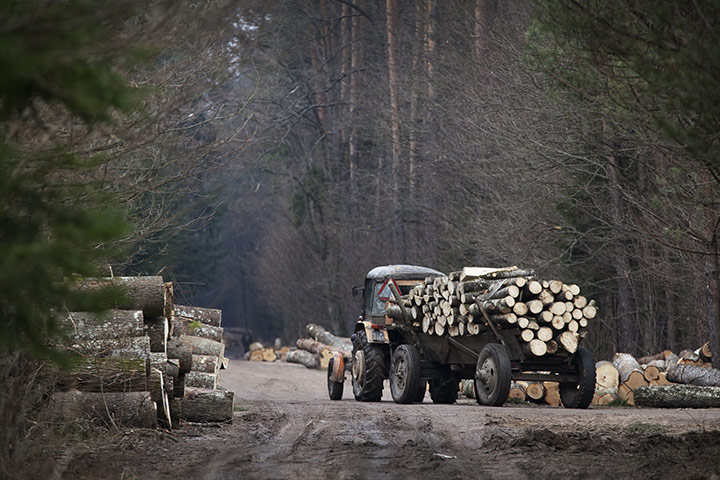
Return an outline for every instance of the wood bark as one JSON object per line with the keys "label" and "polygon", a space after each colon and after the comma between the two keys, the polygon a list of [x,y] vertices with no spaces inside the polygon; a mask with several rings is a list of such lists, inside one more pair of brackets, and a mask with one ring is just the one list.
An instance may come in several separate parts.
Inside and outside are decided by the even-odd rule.
{"label": "wood bark", "polygon": [[217,327],[220,327],[222,322],[222,310],[216,309],[179,305],[174,305],[175,316],[193,319],[204,324]]}
{"label": "wood bark", "polygon": [[173,335],[176,336],[188,335],[200,337],[219,342],[223,340],[224,329],[221,327],[203,323],[195,319],[175,316],[171,318],[172,324]]}
{"label": "wood bark", "polygon": [[190,387],[186,387],[185,395],[182,401],[182,409],[181,416],[185,421],[201,423],[218,422],[231,422],[234,408],[234,392],[222,390],[216,390]]}
{"label": "wood bark", "polygon": [[220,366],[219,357],[212,355],[192,355],[192,371],[216,374],[216,376],[219,372]]}
{"label": "wood bark", "polygon": [[76,342],[68,346],[67,349],[80,355],[101,358],[111,357],[116,358],[140,358],[145,359],[149,358],[150,350],[150,340],[146,335],[141,337],[128,337],[113,339],[89,340],[91,341]]}
{"label": "wood bark", "polygon": [[308,368],[312,368],[315,369],[320,368],[320,360],[317,355],[316,355],[304,350],[289,351],[286,357],[286,361],[290,363],[298,363],[303,365]]}
{"label": "wood bark", "polygon": [[199,337],[187,335],[182,335],[179,339],[189,342],[192,346],[192,354],[203,355],[213,355],[219,357],[224,356],[224,351],[225,347],[223,343]]}
{"label": "wood bark", "polygon": [[709,386],[720,387],[720,370],[709,368],[698,367],[693,365],[684,365],[677,364],[667,368],[667,380],[676,383],[699,386]]}
{"label": "wood bark", "polygon": [[173,358],[178,359],[179,374],[184,374],[189,372],[192,370],[193,356],[193,349],[192,344],[189,340],[180,338],[171,338],[167,344],[167,352],[168,358]]}
{"label": "wood bark", "polygon": [[160,317],[164,316],[165,299],[165,291],[163,279],[159,276],[141,276],[137,277],[119,277],[88,279],[76,285],[75,288],[82,290],[98,290],[109,287],[115,287],[121,289],[125,296],[124,300],[115,305],[115,309],[132,310],[142,310],[144,315],[148,317]]}
{"label": "wood bark", "polygon": [[187,387],[197,387],[211,389],[216,389],[218,386],[218,375],[213,373],[191,371],[185,375],[185,389],[187,394]]}
{"label": "wood bark", "polygon": [[116,310],[97,313],[93,312],[71,312],[65,317],[61,318],[60,323],[70,330],[72,339],[76,341],[107,339],[115,339],[125,337],[136,337],[144,335],[143,326],[143,315],[141,310]]}
{"label": "wood bark", "polygon": [[720,407],[720,387],[680,385],[669,385],[667,386],[647,386],[639,388],[634,392],[634,400],[636,405],[657,408],[716,408]]}
{"label": "wood bark", "polygon": [[167,353],[167,342],[170,332],[168,319],[164,317],[145,317],[145,324],[150,342],[150,352],[160,352]]}
{"label": "wood bark", "polygon": [[323,351],[328,349],[332,352],[336,351],[342,354],[345,359],[348,360],[352,358],[351,351],[334,348],[316,340],[306,338],[302,339],[298,339],[296,342],[297,348],[308,351],[314,354],[322,354]]}
{"label": "wood bark", "polygon": [[57,392],[53,394],[50,403],[50,410],[58,416],[60,420],[69,421],[85,420],[103,426],[154,428],[157,424],[157,407],[147,391],[137,392],[111,393],[82,392],[75,390],[65,392]]}

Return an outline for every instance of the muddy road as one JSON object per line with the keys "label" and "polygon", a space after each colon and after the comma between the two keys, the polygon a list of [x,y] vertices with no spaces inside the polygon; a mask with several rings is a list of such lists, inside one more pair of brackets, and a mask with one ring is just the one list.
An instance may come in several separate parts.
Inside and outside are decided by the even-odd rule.
{"label": "muddy road", "polygon": [[575,410],[527,405],[484,407],[464,398],[455,405],[433,405],[427,395],[423,404],[395,405],[387,387],[381,403],[361,403],[354,400],[350,383],[346,380],[344,400],[332,401],[327,398],[325,373],[286,363],[257,363],[234,360],[221,376],[222,385],[236,392],[234,424],[221,426],[188,425],[171,433],[131,431],[72,460],[61,478],[254,479],[482,479],[601,479],[646,478],[720,479],[720,409],[650,409],[610,407]]}

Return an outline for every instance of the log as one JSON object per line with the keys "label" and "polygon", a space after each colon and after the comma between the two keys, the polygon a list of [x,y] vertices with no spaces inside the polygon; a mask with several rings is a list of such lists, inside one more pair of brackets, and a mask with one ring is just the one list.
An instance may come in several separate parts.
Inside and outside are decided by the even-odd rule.
{"label": "log", "polygon": [[596,362],[596,389],[609,389],[613,388],[617,389],[619,385],[619,372],[613,363],[605,360]]}
{"label": "log", "polygon": [[225,347],[223,343],[199,337],[187,335],[181,335],[180,340],[189,342],[192,346],[192,353],[199,355],[212,355],[220,357],[224,356],[224,351]]}
{"label": "log", "polygon": [[263,349],[257,349],[259,350],[254,350],[249,352],[249,356],[248,360],[252,362],[262,362],[263,360]]}
{"label": "log", "polygon": [[169,324],[167,318],[163,317],[145,317],[145,325],[147,329],[147,333],[150,340],[150,352],[158,352],[167,353],[167,342],[169,335]]}
{"label": "log", "polygon": [[634,390],[627,385],[623,383],[618,388],[618,398],[624,400],[628,405],[635,406],[634,397]]}
{"label": "log", "polygon": [[475,386],[473,380],[465,379],[461,381],[461,391],[465,397],[474,399],[476,398],[475,393]]}
{"label": "log", "polygon": [[352,345],[349,338],[339,337],[329,332],[320,326],[312,323],[306,326],[306,333],[312,338],[328,345],[344,350],[352,351]]}
{"label": "log", "polygon": [[554,340],[550,340],[546,341],[547,354],[554,354],[558,351],[559,347],[559,344]]}
{"label": "log", "polygon": [[525,329],[520,332],[520,336],[523,341],[527,343],[531,342],[535,337],[535,332],[529,329]]}
{"label": "log", "polygon": [[539,314],[543,311],[544,306],[540,300],[531,300],[527,302],[526,302],[529,312],[535,315]]}
{"label": "log", "polygon": [[303,365],[308,368],[312,368],[315,369],[320,368],[320,360],[318,356],[304,350],[289,351],[286,357],[286,361],[290,363],[298,363]]}
{"label": "log", "polygon": [[174,358],[178,359],[179,374],[186,374],[192,370],[193,356],[193,349],[192,344],[189,340],[180,338],[171,338],[167,344],[167,352],[168,358]]}
{"label": "log", "polygon": [[163,285],[164,296],[163,317],[168,318],[173,316],[174,307],[173,303],[174,299],[174,293],[173,286],[172,282],[164,282]]}
{"label": "log", "polygon": [[537,281],[533,280],[528,282],[525,288],[527,292],[533,295],[538,295],[542,291],[543,287],[541,283]]}
{"label": "log", "polygon": [[573,354],[577,351],[579,335],[575,332],[564,331],[555,338],[559,345],[569,353]]}
{"label": "log", "polygon": [[138,337],[144,335],[143,324],[143,315],[141,310],[109,310],[105,312],[72,312],[60,319],[59,323],[70,330],[72,340],[77,341],[83,341],[105,339],[114,339],[126,337]]}
{"label": "log", "polygon": [[456,287],[456,291],[458,295],[462,296],[462,295],[474,292],[479,292],[485,290],[491,286],[491,282],[484,280],[477,280],[475,281],[469,281],[461,282],[457,283]]}
{"label": "log", "polygon": [[145,359],[149,358],[150,350],[150,340],[146,335],[141,337],[128,337],[113,339],[108,339],[92,340],[74,343],[66,348],[72,352],[84,356],[99,358],[140,358]]}
{"label": "log", "polygon": [[720,407],[720,387],[680,385],[670,385],[668,386],[646,386],[637,389],[634,394],[635,405],[657,408],[716,408]]}
{"label": "log", "polygon": [[618,388],[608,388],[604,389],[598,389],[596,390],[593,398],[592,405],[601,406],[607,405],[615,401],[619,398]]}
{"label": "log", "polygon": [[638,358],[637,360],[639,364],[648,364],[653,361],[658,360],[664,360],[673,353],[669,350],[664,351],[659,353]]}
{"label": "log", "polygon": [[165,378],[168,374],[168,359],[166,354],[161,352],[151,352],[149,358],[149,368],[155,368],[159,370]]}
{"label": "log", "polygon": [[583,296],[576,296],[573,300],[574,307],[577,309],[581,309],[585,307],[587,304],[587,298]]}
{"label": "log", "polygon": [[523,302],[516,302],[512,309],[513,313],[517,315],[519,317],[523,316],[527,314],[529,310],[527,304]]}
{"label": "log", "polygon": [[69,370],[58,372],[55,378],[57,388],[61,390],[75,389],[86,392],[131,392],[144,391],[148,389],[146,360],[138,358],[81,358]]}
{"label": "log", "polygon": [[699,386],[705,386],[720,387],[720,370],[700,367],[692,365],[686,365],[676,364],[667,368],[667,380],[676,383]]}
{"label": "log", "polygon": [[554,382],[546,381],[542,383],[545,391],[544,399],[545,403],[551,406],[558,407],[562,405],[559,388],[559,382]]}
{"label": "log", "polygon": [[511,383],[510,391],[508,395],[508,400],[512,399],[516,401],[526,401],[526,391],[524,386],[517,382]]}
{"label": "log", "polygon": [[191,371],[185,375],[185,385],[186,395],[188,387],[196,387],[212,389],[216,389],[218,385],[217,379],[218,375],[217,374],[202,372]]}
{"label": "log", "polygon": [[616,353],[613,359],[613,363],[619,373],[619,379],[620,383],[627,383],[630,378],[633,374],[633,372],[637,372],[644,378],[642,369],[640,365],[632,355],[625,353]]}
{"label": "log", "polygon": [[219,372],[220,366],[219,357],[212,355],[192,355],[192,371],[216,374],[216,376]]}
{"label": "log", "polygon": [[216,309],[196,307],[192,306],[174,305],[174,312],[176,316],[197,320],[197,321],[210,326],[220,327],[222,322],[222,310]]}
{"label": "log", "polygon": [[549,327],[540,327],[536,333],[536,337],[544,342],[547,342],[553,339],[553,330]]}
{"label": "log", "polygon": [[231,422],[234,408],[234,392],[222,390],[215,390],[191,387],[187,387],[182,402],[182,409],[181,416],[185,421],[201,423],[218,422]]}
{"label": "log", "polygon": [[553,294],[548,290],[547,289],[543,289],[538,295],[537,299],[541,301],[544,306],[548,306],[552,304],[555,300],[555,298]]}
{"label": "log", "polygon": [[538,357],[544,356],[547,352],[547,347],[546,343],[538,339],[533,339],[527,343],[522,346],[524,352],[530,355]]}
{"label": "log", "polygon": [[536,402],[541,402],[545,395],[545,389],[542,383],[538,382],[529,382],[525,390],[527,399]]}
{"label": "log", "polygon": [[60,420],[71,422],[79,420],[89,421],[94,424],[103,426],[153,428],[157,427],[157,407],[147,391],[138,392],[110,393],[81,392],[73,390],[66,392],[57,392],[53,394],[50,403],[50,410],[58,416]]}
{"label": "log", "polygon": [[644,365],[643,368],[643,372],[646,379],[649,382],[655,381],[659,378],[660,370],[657,366],[653,365]]}
{"label": "log", "polygon": [[189,335],[204,338],[215,341],[221,342],[223,338],[224,330],[222,327],[206,324],[194,319],[175,316],[171,318],[173,334],[175,336]]}
{"label": "log", "polygon": [[82,291],[95,291],[110,287],[119,288],[124,294],[125,298],[116,304],[113,308],[125,310],[142,310],[145,317],[164,317],[165,297],[165,290],[162,277],[158,276],[140,276],[136,277],[121,277],[86,279],[72,287]]}

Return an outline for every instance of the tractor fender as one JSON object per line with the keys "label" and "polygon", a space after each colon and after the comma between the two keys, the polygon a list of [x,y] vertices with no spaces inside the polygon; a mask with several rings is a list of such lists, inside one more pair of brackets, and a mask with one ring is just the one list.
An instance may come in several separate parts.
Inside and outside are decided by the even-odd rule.
{"label": "tractor fender", "polygon": [[342,353],[335,351],[333,355],[332,371],[330,373],[329,379],[334,382],[339,383],[345,382],[344,381],[345,360]]}
{"label": "tractor fender", "polygon": [[355,329],[355,333],[364,329],[368,343],[385,344],[390,344],[389,334],[384,324],[373,324],[372,322],[363,320],[358,322]]}

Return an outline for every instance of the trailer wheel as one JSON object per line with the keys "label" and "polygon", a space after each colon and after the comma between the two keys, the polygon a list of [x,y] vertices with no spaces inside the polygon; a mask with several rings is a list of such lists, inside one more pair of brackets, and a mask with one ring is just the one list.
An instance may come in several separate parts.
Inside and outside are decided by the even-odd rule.
{"label": "trailer wheel", "polygon": [[331,358],[328,363],[327,378],[327,383],[329,396],[331,400],[341,400],[343,395],[344,383],[342,382],[336,382],[331,379],[332,374],[334,365],[334,358]]}
{"label": "trailer wheel", "polygon": [[511,382],[511,364],[509,356],[504,346],[496,343],[488,343],[481,351],[477,362],[475,376],[475,384],[476,398],[479,404],[489,406],[500,406],[504,404],[509,394]]}
{"label": "trailer wheel", "polygon": [[583,347],[579,347],[573,359],[573,365],[576,366],[579,379],[579,383],[560,383],[559,387],[561,400],[565,408],[579,408],[583,409],[588,407],[592,401],[595,390],[596,376],[596,368],[591,353]]}
{"label": "trailer wheel", "polygon": [[384,357],[383,346],[369,343],[364,330],[356,333],[356,340],[354,343],[352,363],[352,378],[353,392],[357,401],[381,401],[383,386],[383,381],[385,377],[385,361]]}
{"label": "trailer wheel", "polygon": [[408,404],[416,401],[420,390],[424,387],[424,383],[420,378],[420,356],[416,348],[407,344],[403,344],[396,348],[392,356],[390,375],[390,386],[393,399],[396,403],[404,404]]}
{"label": "trailer wheel", "polygon": [[455,403],[458,397],[459,381],[455,375],[450,374],[442,378],[432,379],[430,381],[430,393],[433,403],[438,404],[451,404]]}

